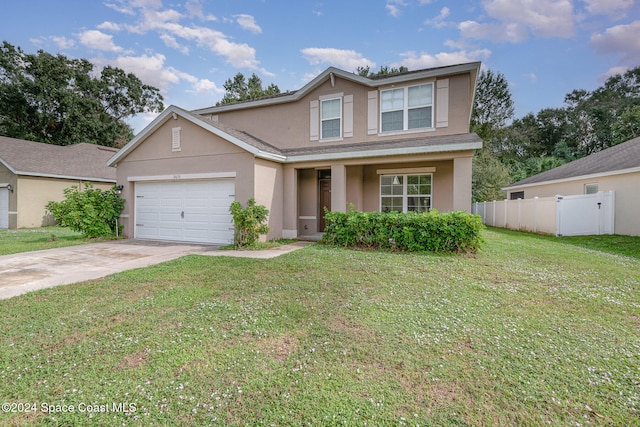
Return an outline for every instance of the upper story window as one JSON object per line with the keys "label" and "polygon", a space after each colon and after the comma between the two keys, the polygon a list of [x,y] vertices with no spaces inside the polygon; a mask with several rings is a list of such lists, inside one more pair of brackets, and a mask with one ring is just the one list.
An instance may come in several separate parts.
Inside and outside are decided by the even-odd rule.
{"label": "upper story window", "polygon": [[381,91],[381,132],[403,131],[414,129],[429,128],[433,127],[433,83],[425,84]]}
{"label": "upper story window", "polygon": [[334,98],[332,99],[321,100],[321,139],[339,138],[341,137],[342,107],[342,98]]}

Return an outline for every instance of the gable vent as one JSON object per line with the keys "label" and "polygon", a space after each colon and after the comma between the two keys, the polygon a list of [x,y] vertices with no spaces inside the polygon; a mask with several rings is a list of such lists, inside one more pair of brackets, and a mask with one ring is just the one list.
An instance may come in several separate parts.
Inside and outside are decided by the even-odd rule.
{"label": "gable vent", "polygon": [[174,152],[181,151],[181,128],[179,127],[175,127],[173,128],[172,129],[172,151]]}

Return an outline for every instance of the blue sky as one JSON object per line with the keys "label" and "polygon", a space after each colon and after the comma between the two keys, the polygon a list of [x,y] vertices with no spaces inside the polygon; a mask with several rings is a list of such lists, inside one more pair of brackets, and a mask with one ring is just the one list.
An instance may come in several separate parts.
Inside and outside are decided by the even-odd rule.
{"label": "blue sky", "polygon": [[[462,1],[426,0],[100,0],[24,0],[7,2],[3,7],[0,38],[31,53],[41,50],[77,58],[85,58],[100,66],[113,65],[134,73],[146,83],[161,89],[166,105],[174,104],[187,109],[204,108],[222,99],[224,81],[241,71],[247,77],[256,72],[265,85],[275,82],[282,91],[298,89],[330,65],[353,72],[359,66],[406,66],[411,70],[481,60],[484,67],[503,74],[509,82],[517,117],[545,108],[562,106],[565,94],[575,89],[593,90],[611,75],[640,65],[640,6],[637,0],[484,0]],[[141,115],[130,122],[137,132],[156,115]]]}

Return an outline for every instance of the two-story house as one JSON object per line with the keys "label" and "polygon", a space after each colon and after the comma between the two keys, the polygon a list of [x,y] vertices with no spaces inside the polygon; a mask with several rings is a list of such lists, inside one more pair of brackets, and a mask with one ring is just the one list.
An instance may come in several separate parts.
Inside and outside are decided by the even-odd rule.
{"label": "two-story house", "polygon": [[345,211],[350,204],[361,211],[382,211],[471,210],[472,155],[483,144],[478,136],[469,132],[469,123],[480,62],[371,77],[364,77],[334,68],[327,69],[301,89],[251,101],[189,111],[171,105],[111,159],[107,164],[117,167],[117,179],[127,203],[122,216],[125,234],[134,238],[214,243],[227,243],[233,240],[233,224],[228,209],[233,199],[245,204],[250,197],[269,209],[269,238],[294,237],[316,234],[324,229],[323,209]]}

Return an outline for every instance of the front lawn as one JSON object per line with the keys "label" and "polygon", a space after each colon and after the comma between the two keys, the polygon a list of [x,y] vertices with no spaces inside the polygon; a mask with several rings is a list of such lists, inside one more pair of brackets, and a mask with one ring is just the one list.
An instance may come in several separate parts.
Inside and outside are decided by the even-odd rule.
{"label": "front lawn", "polygon": [[640,259],[567,244],[560,240],[491,229],[484,232],[484,248],[475,256],[364,252],[315,245],[269,260],[223,257],[192,256],[90,282],[44,290],[0,302],[0,399],[16,405],[2,406],[0,425],[253,425],[484,426],[488,425],[621,426],[640,425]]}
{"label": "front lawn", "polygon": [[46,249],[84,244],[90,242],[79,233],[72,231],[66,228],[58,227],[43,227],[45,228],[12,230],[0,230],[0,255],[4,255]]}

